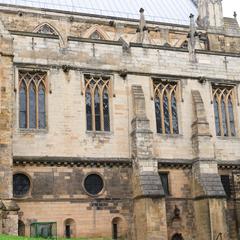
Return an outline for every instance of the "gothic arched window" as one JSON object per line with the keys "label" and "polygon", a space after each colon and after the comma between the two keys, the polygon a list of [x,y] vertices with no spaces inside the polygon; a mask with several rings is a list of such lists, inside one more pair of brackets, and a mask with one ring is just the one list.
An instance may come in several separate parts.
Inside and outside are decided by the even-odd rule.
{"label": "gothic arched window", "polygon": [[154,91],[154,98],[155,106],[156,122],[157,132],[163,134],[178,134],[179,132],[178,122],[177,103],[177,83],[175,82],[164,82],[160,80],[155,80],[153,81]]}
{"label": "gothic arched window", "polygon": [[30,72],[20,71],[19,74],[19,124],[20,128],[42,129],[46,128],[46,73],[38,72]]}
{"label": "gothic arched window", "polygon": [[236,136],[235,126],[234,113],[234,108],[233,104],[234,100],[234,94],[233,92],[234,88],[232,87],[213,87],[213,103],[214,107],[215,121],[216,135],[219,136]]}
{"label": "gothic arched window", "polygon": [[86,74],[84,75],[85,81],[85,96],[86,112],[87,130],[92,131],[110,131],[110,114],[109,107],[110,85],[110,77],[106,77],[90,75],[91,74]]}

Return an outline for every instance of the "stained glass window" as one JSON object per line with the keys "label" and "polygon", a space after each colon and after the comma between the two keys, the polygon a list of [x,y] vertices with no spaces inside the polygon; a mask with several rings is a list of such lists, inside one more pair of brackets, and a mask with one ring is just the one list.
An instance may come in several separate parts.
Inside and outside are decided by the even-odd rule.
{"label": "stained glass window", "polygon": [[109,105],[110,83],[110,77],[106,77],[90,75],[91,74],[85,74],[85,96],[86,112],[87,130],[92,131],[110,131],[110,113]]}
{"label": "stained glass window", "polygon": [[153,80],[154,92],[155,111],[156,119],[156,124],[157,132],[163,134],[178,134],[179,132],[178,122],[177,103],[176,95],[177,93],[177,84],[176,82],[172,82],[157,80]]}
{"label": "stained glass window", "polygon": [[85,179],[84,183],[84,187],[87,192],[92,195],[96,195],[100,193],[103,189],[104,185],[103,180],[99,175],[95,174],[92,174],[88,175]]}
{"label": "stained glass window", "polygon": [[34,72],[20,71],[19,74],[19,124],[20,128],[42,129],[46,128],[46,73],[40,72]]}
{"label": "stained glass window", "polygon": [[220,87],[213,86],[213,103],[214,107],[215,121],[216,135],[219,136],[236,136],[235,126],[234,113],[234,108],[233,104],[234,96],[233,87],[224,87],[220,86]]}

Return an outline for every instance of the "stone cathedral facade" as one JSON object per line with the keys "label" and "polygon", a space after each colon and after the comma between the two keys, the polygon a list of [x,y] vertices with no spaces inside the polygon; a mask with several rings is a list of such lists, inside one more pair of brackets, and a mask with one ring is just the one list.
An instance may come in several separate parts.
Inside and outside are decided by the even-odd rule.
{"label": "stone cathedral facade", "polygon": [[145,21],[145,10],[140,8],[140,21],[121,18],[15,6],[1,4],[0,15],[0,228],[0,233],[17,235],[43,237],[105,237],[115,239],[144,240],[237,240],[240,236],[240,31],[236,18],[223,18],[221,0],[199,0],[194,4],[199,16],[190,15],[188,25]]}

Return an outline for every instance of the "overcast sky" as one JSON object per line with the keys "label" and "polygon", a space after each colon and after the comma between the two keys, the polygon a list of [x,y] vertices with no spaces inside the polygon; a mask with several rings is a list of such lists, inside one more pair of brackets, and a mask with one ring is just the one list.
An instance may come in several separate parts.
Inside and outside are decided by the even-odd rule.
{"label": "overcast sky", "polygon": [[238,16],[238,22],[240,25],[240,0],[223,0],[223,8],[224,16],[227,17],[231,17],[233,16],[233,12],[236,11]]}

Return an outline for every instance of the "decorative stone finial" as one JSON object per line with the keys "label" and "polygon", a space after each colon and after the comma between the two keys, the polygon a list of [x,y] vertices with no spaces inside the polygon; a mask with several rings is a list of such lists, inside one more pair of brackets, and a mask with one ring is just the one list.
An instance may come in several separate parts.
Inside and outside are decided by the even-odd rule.
{"label": "decorative stone finial", "polygon": [[197,62],[196,53],[196,42],[198,37],[198,33],[197,33],[195,24],[194,15],[191,13],[189,17],[190,19],[190,30],[188,36],[188,46],[190,61],[193,62]]}
{"label": "decorative stone finial", "polygon": [[233,15],[235,19],[237,18],[237,14],[235,10]]}
{"label": "decorative stone finial", "polygon": [[140,20],[139,25],[137,31],[138,35],[137,40],[138,43],[143,43],[145,40],[145,43],[147,38],[147,42],[148,40],[148,35],[148,27],[147,29],[144,13],[144,9],[142,8],[141,7],[139,11],[140,13]]}

